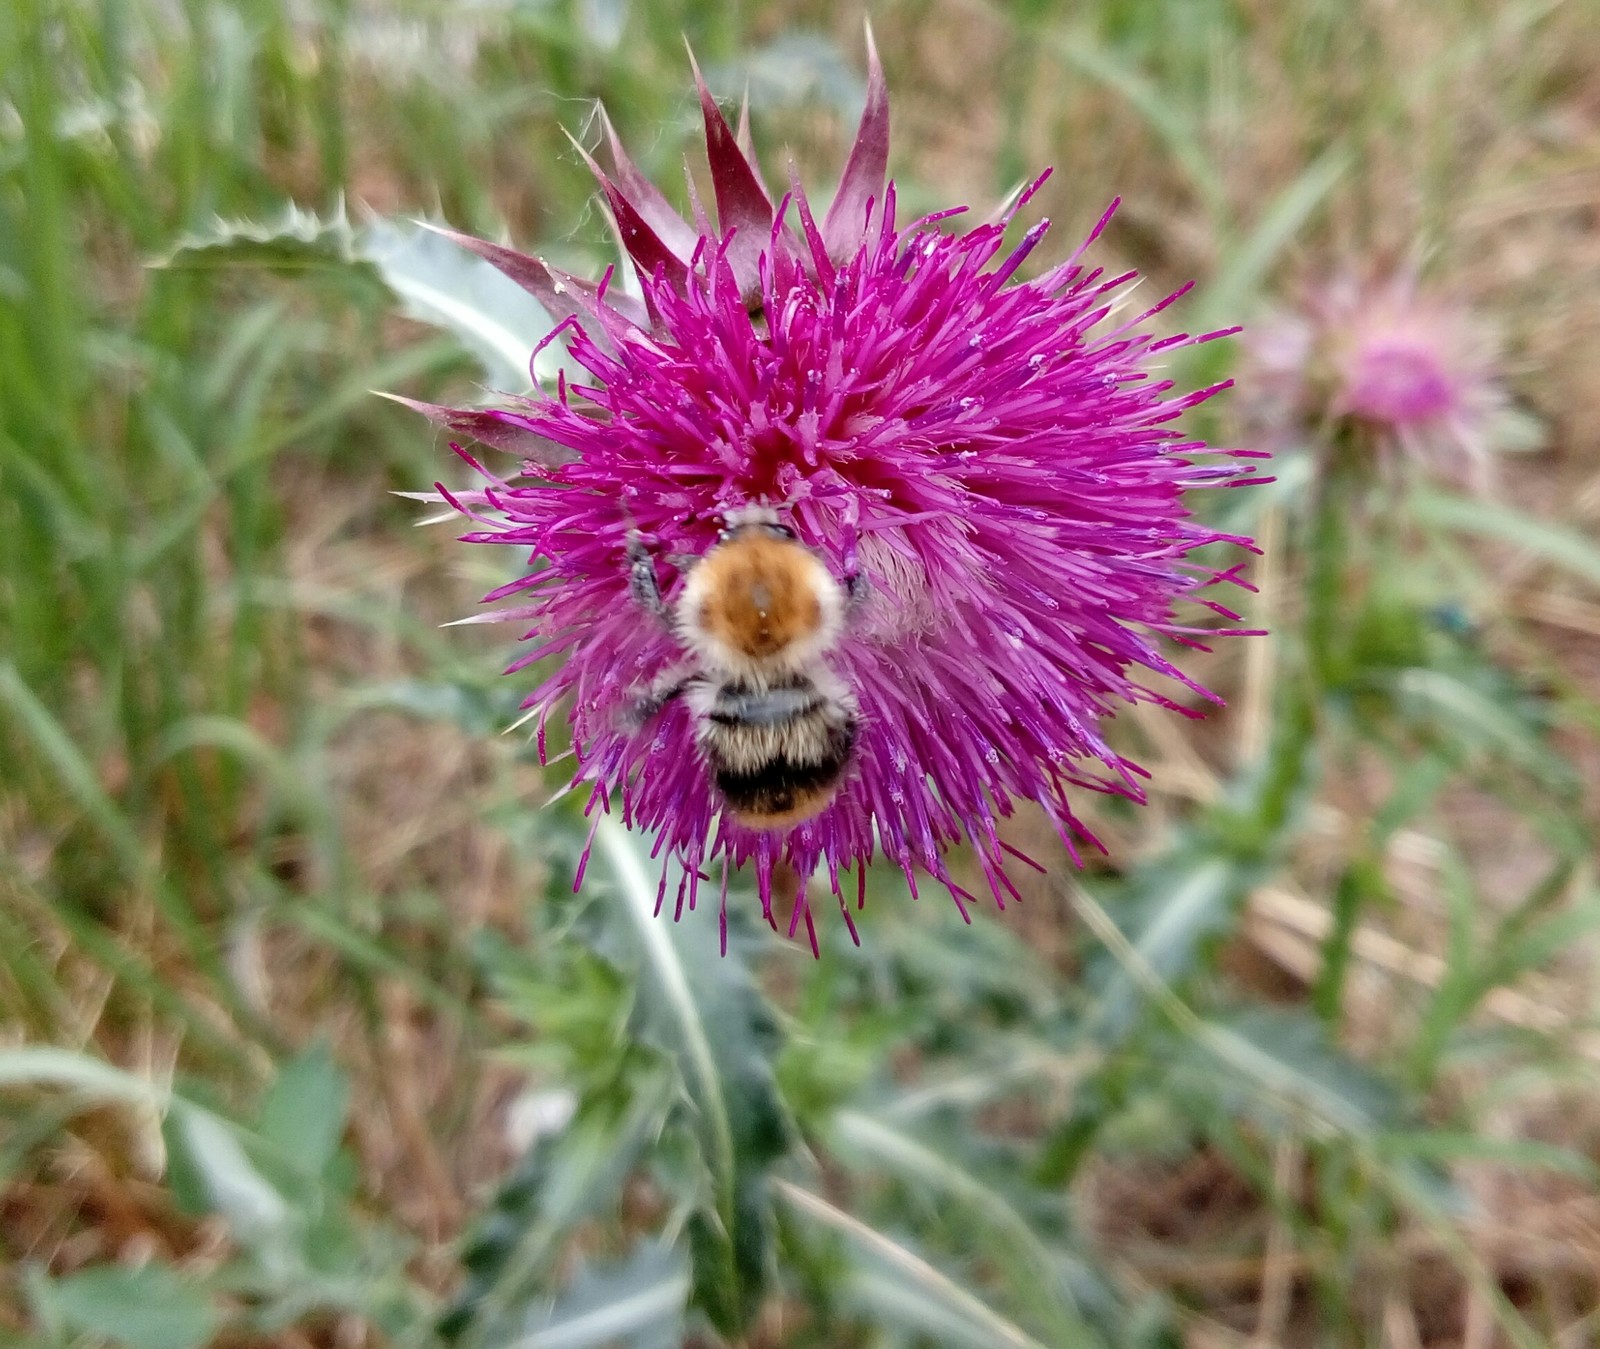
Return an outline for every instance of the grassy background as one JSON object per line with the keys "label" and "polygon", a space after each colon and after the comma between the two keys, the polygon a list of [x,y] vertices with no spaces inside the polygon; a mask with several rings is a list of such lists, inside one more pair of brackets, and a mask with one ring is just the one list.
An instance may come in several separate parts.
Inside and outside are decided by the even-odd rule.
{"label": "grassy background", "polygon": [[[382,271],[315,248],[161,261],[223,219],[271,221],[284,210],[439,216],[595,273],[610,253],[590,181],[560,128],[591,140],[599,97],[649,173],[674,188],[696,131],[682,37],[724,96],[748,86],[769,164],[790,148],[820,188],[860,108],[860,12],[849,6],[564,0],[483,3],[15,0],[0,12],[0,1334],[43,1345],[554,1343],[931,1344],[1590,1344],[1600,1332],[1600,1212],[1592,819],[1600,712],[1600,553],[1587,538],[1600,507],[1600,10],[1591,2],[882,3],[872,11],[894,101],[894,173],[911,208],[993,200],[1046,163],[1057,169],[1039,202],[1070,241],[1123,196],[1098,260],[1200,285],[1176,320],[1193,329],[1250,318],[1336,265],[1411,258],[1500,325],[1514,397],[1546,434],[1479,507],[1421,489],[1318,525],[1297,475],[1230,508],[1267,543],[1253,611],[1274,637],[1227,645],[1204,669],[1231,709],[1200,726],[1131,714],[1119,734],[1154,772],[1150,808],[1093,807],[1111,859],[1081,881],[1057,857],[1023,908],[961,930],[939,900],[876,884],[859,951],[836,944],[821,962],[754,943],[704,990],[767,1079],[727,1099],[773,1099],[796,1143],[700,1177],[678,1020],[651,1021],[651,938],[604,931],[627,866],[596,880],[601,912],[564,898],[583,828],[513,736],[503,634],[437,629],[503,578],[391,495],[450,472],[431,433],[368,389],[470,399],[484,375],[457,338],[403,317]],[[547,1319],[693,1285],[699,1313],[661,1339],[551,1339]],[[775,1210],[746,1242],[725,1202],[752,1173]],[[1242,434],[1224,399],[1197,428],[1222,441]],[[1227,373],[1238,354],[1217,343],[1191,377]],[[541,1118],[579,1110],[523,1157]]]}

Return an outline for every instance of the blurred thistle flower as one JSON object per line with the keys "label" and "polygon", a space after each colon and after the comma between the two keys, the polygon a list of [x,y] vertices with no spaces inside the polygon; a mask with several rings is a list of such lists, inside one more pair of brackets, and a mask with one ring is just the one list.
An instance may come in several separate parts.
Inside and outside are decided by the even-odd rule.
{"label": "blurred thistle flower", "polygon": [[[1163,636],[1194,646],[1213,631],[1176,622],[1174,603],[1192,598],[1232,624],[1239,616],[1195,592],[1239,577],[1188,556],[1219,540],[1249,546],[1188,517],[1185,491],[1255,481],[1248,463],[1196,463],[1207,447],[1174,427],[1179,416],[1226,385],[1181,394],[1155,373],[1169,352],[1223,333],[1159,338],[1142,328],[1183,291],[1128,319],[1111,320],[1135,281],[1079,262],[1111,214],[1070,257],[1031,281],[1014,278],[1049,226],[1040,220],[1006,253],[1005,228],[1043,178],[996,220],[959,234],[938,227],[955,209],[900,225],[887,168],[889,106],[871,35],[867,104],[837,192],[819,225],[797,181],[776,206],[751,152],[746,118],[732,131],[696,70],[718,223],[695,198],[688,224],[629,159],[606,121],[612,171],[591,164],[639,281],[640,298],[570,276],[496,244],[452,235],[527,288],[555,315],[583,378],[491,410],[412,405],[454,431],[521,458],[520,473],[502,477],[457,445],[488,486],[443,497],[483,527],[465,540],[530,549],[528,570],[485,598],[509,603],[483,618],[522,624],[532,645],[509,669],[561,661],[524,702],[543,757],[550,716],[570,718],[577,784],[593,786],[590,811],[615,809],[684,866],[674,908],[692,907],[709,863],[720,857],[725,924],[727,868],[753,861],[765,916],[773,924],[773,871],[786,862],[800,878],[787,928],[816,938],[803,881],[823,867],[854,935],[840,870],[855,867],[859,908],[867,862],[881,850],[915,886],[918,868],[942,882],[965,912],[971,896],[947,865],[947,852],[967,840],[994,900],[1015,895],[997,822],[1023,800],[1040,804],[1073,856],[1082,833],[1068,794],[1078,788],[1142,799],[1141,770],[1109,745],[1099,723],[1123,703],[1146,701],[1192,713],[1139,679],[1146,670],[1216,702],[1161,652]],[[628,713],[639,692],[686,658],[681,634],[650,618],[630,592],[629,532],[649,541],[654,575],[669,606],[698,560],[716,545],[725,515],[765,502],[838,580],[859,567],[866,595],[824,657],[859,709],[854,748],[838,792],[818,814],[784,829],[751,829],[723,807],[682,697],[639,725]]]}
{"label": "blurred thistle flower", "polygon": [[1529,424],[1512,410],[1499,379],[1499,347],[1491,328],[1464,306],[1424,290],[1410,271],[1367,282],[1347,274],[1307,291],[1299,311],[1275,313],[1247,333],[1247,419],[1266,442],[1280,448],[1341,422],[1366,428],[1388,454],[1421,463],[1440,476],[1486,491],[1492,481],[1492,456],[1496,451],[1529,448]]}

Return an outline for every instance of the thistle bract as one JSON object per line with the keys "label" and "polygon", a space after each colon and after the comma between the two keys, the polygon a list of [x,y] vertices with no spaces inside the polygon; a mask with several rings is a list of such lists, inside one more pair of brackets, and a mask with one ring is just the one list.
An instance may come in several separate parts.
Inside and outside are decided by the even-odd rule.
{"label": "thistle bract", "polygon": [[[525,703],[543,753],[551,718],[569,720],[578,783],[592,787],[591,810],[617,812],[683,863],[683,883],[659,899],[679,913],[719,861],[724,907],[728,866],[753,863],[767,920],[814,933],[803,882],[789,914],[772,913],[774,869],[827,878],[848,922],[875,854],[942,882],[965,911],[973,897],[949,867],[949,852],[965,841],[994,900],[1015,894],[998,821],[1026,801],[1042,807],[1071,851],[1085,839],[1071,804],[1078,789],[1141,797],[1140,770],[1109,745],[1100,723],[1124,703],[1149,700],[1187,711],[1140,681],[1154,673],[1209,699],[1162,651],[1163,638],[1195,642],[1173,609],[1204,586],[1238,576],[1189,558],[1223,536],[1188,517],[1185,491],[1251,480],[1238,451],[1208,463],[1175,422],[1216,389],[1178,392],[1158,374],[1165,352],[1206,337],[1154,336],[1145,324],[1172,299],[1118,316],[1135,275],[1108,276],[1081,259],[1089,243],[1030,280],[1018,274],[1047,231],[1041,220],[1009,248],[1006,229],[1033,189],[999,219],[961,231],[942,214],[901,222],[887,173],[888,113],[883,77],[871,48],[867,107],[832,204],[819,223],[798,183],[779,199],[766,187],[742,129],[735,134],[700,81],[717,221],[695,201],[690,224],[638,171],[606,125],[613,168],[593,167],[643,294],[577,279],[498,245],[456,236],[535,294],[558,319],[580,378],[491,410],[417,406],[453,430],[518,457],[521,467],[503,475],[456,446],[488,482],[478,491],[444,495],[479,525],[465,539],[524,550],[528,569],[488,597],[530,643],[510,670],[551,662]],[[627,725],[628,697],[685,656],[674,635],[630,600],[626,547],[630,530],[650,542],[667,602],[716,538],[723,513],[767,502],[838,577],[859,567],[867,597],[827,660],[860,700],[860,734],[844,786],[823,813],[782,833],[746,829],[720,808],[681,700],[640,729]],[[1214,600],[1199,600],[1228,624],[1238,617]]]}

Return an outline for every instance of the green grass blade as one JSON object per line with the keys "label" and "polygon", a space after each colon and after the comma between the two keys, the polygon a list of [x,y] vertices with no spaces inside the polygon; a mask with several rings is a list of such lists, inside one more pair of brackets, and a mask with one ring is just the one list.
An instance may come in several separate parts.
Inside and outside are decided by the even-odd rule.
{"label": "green grass blade", "polygon": [[1510,507],[1493,501],[1459,496],[1424,489],[1413,496],[1412,508],[1420,522],[1438,529],[1464,533],[1514,546],[1592,585],[1600,586],[1600,545],[1575,530],[1546,520],[1536,519]]}
{"label": "green grass blade", "polygon": [[1165,146],[1206,207],[1215,228],[1225,231],[1231,214],[1221,176],[1214,161],[1191,129],[1194,118],[1168,100],[1152,81],[1128,66],[1084,29],[1057,33],[1051,38],[1050,46],[1063,62],[1124,100],[1139,116]]}
{"label": "green grass blade", "polygon": [[842,1110],[833,1118],[832,1133],[842,1159],[873,1163],[875,1169],[937,1196],[937,1207],[953,1206],[972,1215],[975,1227],[991,1234],[994,1262],[1011,1288],[1016,1304],[1033,1307],[1041,1327],[1047,1326],[1053,1339],[1090,1344],[1097,1342],[1067,1290],[1060,1256],[1052,1253],[1027,1219],[995,1187],[948,1156],[900,1128],[856,1110]]}
{"label": "green grass blade", "polygon": [[87,1054],[53,1047],[24,1046],[0,1050],[0,1087],[43,1086],[66,1088],[91,1100],[127,1104],[164,1110],[171,1100],[166,1089]]}
{"label": "green grass blade", "polygon": [[1279,256],[1307,224],[1349,170],[1353,157],[1342,147],[1334,147],[1314,161],[1270,202],[1257,224],[1243,240],[1231,249],[1212,282],[1205,287],[1196,322],[1200,331],[1241,320],[1250,309],[1255,292],[1266,279]]}
{"label": "green grass blade", "polygon": [[0,660],[0,705],[9,710],[14,723],[38,754],[68,798],[73,801],[94,830],[107,842],[132,882],[147,884],[155,877],[155,868],[143,841],[108,795],[76,743],[8,660]]}

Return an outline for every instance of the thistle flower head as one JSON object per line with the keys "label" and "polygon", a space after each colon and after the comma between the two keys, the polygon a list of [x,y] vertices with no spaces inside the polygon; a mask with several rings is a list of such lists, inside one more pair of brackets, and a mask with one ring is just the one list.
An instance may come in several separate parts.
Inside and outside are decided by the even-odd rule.
{"label": "thistle flower head", "polygon": [[1464,306],[1425,290],[1411,272],[1404,272],[1365,282],[1348,273],[1307,292],[1297,312],[1276,314],[1254,329],[1246,342],[1255,419],[1265,433],[1287,439],[1330,422],[1349,421],[1368,429],[1382,448],[1420,462],[1441,475],[1487,487],[1493,452],[1506,437],[1508,404],[1498,377],[1498,345],[1487,325]]}
{"label": "thistle flower head", "polygon": [[[871,43],[867,107],[831,205],[819,222],[798,182],[776,199],[749,149],[700,82],[716,219],[696,200],[688,222],[636,168],[606,124],[612,169],[593,168],[639,283],[640,299],[620,294],[612,276],[584,282],[496,244],[455,236],[533,292],[559,320],[580,378],[491,410],[416,406],[456,432],[516,456],[520,467],[503,474],[456,445],[487,482],[477,491],[444,495],[478,525],[465,539],[524,551],[527,569],[488,597],[530,643],[510,670],[543,670],[525,705],[543,753],[551,719],[569,721],[578,783],[593,787],[592,810],[617,811],[685,865],[673,909],[689,906],[714,859],[727,866],[752,862],[769,922],[774,868],[825,875],[850,922],[844,891],[880,852],[909,878],[931,873],[965,907],[972,897],[949,867],[949,851],[966,841],[995,900],[1014,894],[999,822],[1022,801],[1041,805],[1070,850],[1082,839],[1071,801],[1079,789],[1141,798],[1141,770],[1108,743],[1100,723],[1122,704],[1147,700],[1186,710],[1142,681],[1154,674],[1210,699],[1163,651],[1164,637],[1194,644],[1174,607],[1211,583],[1239,579],[1188,556],[1223,537],[1187,515],[1187,490],[1249,481],[1250,466],[1230,457],[1208,464],[1175,422],[1216,389],[1178,393],[1159,373],[1168,352],[1206,337],[1156,337],[1146,326],[1176,295],[1140,312],[1123,309],[1135,274],[1109,276],[1081,259],[1090,242],[1028,281],[1018,274],[1047,231],[1041,220],[1008,249],[1006,228],[1033,188],[1000,218],[963,231],[938,215],[902,222],[886,172],[889,107]],[[629,535],[645,542],[666,603],[716,540],[726,513],[769,504],[837,579],[859,571],[866,596],[824,659],[860,707],[857,739],[840,789],[821,813],[781,832],[748,828],[725,809],[697,746],[694,711],[680,698],[640,725],[627,717],[630,699],[687,657],[680,635],[642,610],[630,592]],[[786,924],[814,933],[803,884]],[[1230,623],[1238,617],[1214,600],[1197,600]]]}

